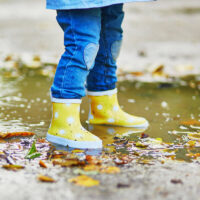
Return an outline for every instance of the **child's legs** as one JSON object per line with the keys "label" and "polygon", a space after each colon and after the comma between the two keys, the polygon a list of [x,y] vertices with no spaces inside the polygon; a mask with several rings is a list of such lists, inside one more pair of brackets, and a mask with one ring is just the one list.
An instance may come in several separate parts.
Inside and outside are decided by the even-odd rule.
{"label": "child's legs", "polygon": [[101,24],[100,47],[95,61],[95,65],[94,67],[90,72],[87,78],[87,89],[90,91],[102,91],[114,89],[116,86],[117,79],[116,74],[116,60],[119,53],[122,39],[122,34],[123,32],[121,26],[124,16],[123,8],[123,4],[119,4],[110,6],[101,9],[102,13],[101,14]]}
{"label": "child's legs", "polygon": [[99,45],[98,46],[99,41],[101,25],[101,11],[100,7],[95,9],[69,10],[61,10],[57,11],[57,20],[64,32],[64,39],[65,51],[62,56],[59,62],[57,69],[52,87],[51,86],[52,97],[56,98],[69,99],[79,99],[85,95],[85,82],[89,71],[92,67],[98,51]]}

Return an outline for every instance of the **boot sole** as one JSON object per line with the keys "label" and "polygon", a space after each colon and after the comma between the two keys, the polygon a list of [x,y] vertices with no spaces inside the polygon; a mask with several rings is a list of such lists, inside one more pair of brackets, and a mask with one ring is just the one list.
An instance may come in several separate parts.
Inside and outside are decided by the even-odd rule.
{"label": "boot sole", "polygon": [[102,142],[103,141],[94,142],[96,141],[79,141],[69,140],[61,137],[55,136],[52,135],[47,133],[46,138],[46,140],[52,143],[54,143],[64,146],[68,146],[73,148],[84,149],[101,149],[103,147]]}

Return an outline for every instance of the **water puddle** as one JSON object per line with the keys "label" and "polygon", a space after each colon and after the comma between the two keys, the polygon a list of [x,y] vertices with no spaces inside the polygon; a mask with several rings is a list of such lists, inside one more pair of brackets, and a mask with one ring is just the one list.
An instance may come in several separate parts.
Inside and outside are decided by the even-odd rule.
{"label": "water puddle", "polygon": [[[187,77],[187,78],[169,83],[146,83],[125,81],[118,83],[119,95],[119,101],[122,108],[132,114],[145,117],[149,120],[150,126],[147,130],[119,127],[92,125],[86,123],[88,112],[88,99],[84,98],[81,107],[81,118],[83,126],[102,139],[104,144],[103,154],[113,154],[116,164],[126,163],[126,159],[131,160],[135,159],[142,164],[151,164],[151,159],[156,159],[164,163],[167,159],[191,162],[197,162],[199,157],[200,139],[200,129],[199,112],[200,108],[199,97],[199,77]],[[33,69],[22,67],[15,77],[10,71],[2,71],[0,78],[0,132],[8,132],[27,131],[36,133],[37,138],[44,138],[49,126],[51,117],[51,105],[49,93],[49,89],[52,82],[52,79],[48,72],[37,68]],[[91,155],[100,155],[102,151],[87,151],[86,154]],[[74,151],[71,149],[56,146],[56,150],[61,151]],[[26,150],[31,146],[32,138],[30,140]],[[23,145],[23,141],[18,141],[18,145]],[[53,71],[51,67],[50,65],[49,70]],[[1,145],[6,145],[4,141]],[[47,148],[45,142],[45,149],[51,149]],[[10,140],[10,146],[13,140]],[[114,155],[118,155],[117,159]]]}

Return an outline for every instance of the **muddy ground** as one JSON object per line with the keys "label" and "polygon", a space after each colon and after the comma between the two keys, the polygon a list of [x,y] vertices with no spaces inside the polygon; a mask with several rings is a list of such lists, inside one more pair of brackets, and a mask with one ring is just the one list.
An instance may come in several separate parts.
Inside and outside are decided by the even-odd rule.
{"label": "muddy ground", "polygon": [[[68,178],[75,176],[70,169],[56,167],[47,169],[43,169],[30,164],[23,171],[13,172],[0,168],[0,198],[9,200],[14,199],[18,200],[41,199],[68,199],[72,200],[85,199],[130,199],[147,200],[168,199],[193,200],[199,199],[200,175],[199,166],[199,162],[192,163],[183,161],[170,161],[163,164],[156,162],[152,165],[137,164],[134,162],[122,167],[120,173],[112,175],[99,174],[94,177],[100,181],[100,186],[88,188],[76,186],[68,182]],[[158,65],[163,64],[166,72],[173,75],[194,74],[199,72],[200,64],[200,41],[199,37],[200,33],[199,23],[200,17],[200,6],[198,0],[161,0],[156,2],[146,3],[127,4],[125,8],[126,14],[124,25],[125,30],[124,35],[124,42],[121,54],[119,60],[119,72],[138,71],[148,70],[153,65]],[[33,55],[40,55],[44,61],[57,62],[60,54],[63,50],[62,39],[62,33],[55,21],[55,11],[45,11],[45,1],[5,0],[0,0],[0,56],[7,55],[13,53],[26,59]],[[6,127],[9,129],[14,124],[16,128],[21,128],[22,122],[26,121],[22,126],[25,128],[29,123],[35,126],[30,126],[31,130],[35,130],[44,136],[48,126],[50,111],[46,110],[42,117],[46,117],[45,125],[39,121],[38,117],[34,111],[30,114],[31,119],[27,119],[26,113],[21,116],[20,112],[25,109],[22,107],[17,109],[17,113],[13,114],[13,119],[9,118],[10,107],[5,116],[6,104],[0,104],[5,108],[1,110],[1,117],[4,118],[1,128],[5,131]],[[4,87],[1,82],[0,101],[4,103],[4,96],[8,94],[17,96],[21,91],[15,91],[15,82],[8,82]],[[57,183],[41,183],[36,178],[39,173],[47,174],[58,179]],[[156,128],[156,116],[148,114],[148,109],[143,106],[142,112]],[[175,95],[174,100],[182,111],[189,109],[184,100],[179,102]],[[148,107],[154,109],[164,101],[160,95],[156,100],[160,103],[152,105],[149,103]],[[150,129],[152,136],[162,137],[162,130],[160,133],[158,129]],[[196,110],[196,115],[191,117],[189,113],[184,115],[184,120],[195,117],[197,120],[199,106]],[[121,90],[121,102],[126,106],[125,100],[128,96]],[[191,100],[195,94],[195,106],[199,98],[199,94],[195,92],[191,94]],[[141,99],[134,94],[130,94],[130,98],[136,99],[136,103]],[[20,126],[14,121],[20,116]],[[49,102],[49,96],[41,97]],[[8,117],[8,123],[5,123],[5,117]],[[192,106],[194,102],[188,107],[195,110]],[[146,96],[147,103],[150,97]],[[27,99],[32,98],[28,94]],[[50,109],[50,105],[48,104],[47,108]],[[35,108],[40,107],[35,104]],[[137,109],[137,114],[141,113]],[[188,106],[190,101],[188,97]],[[139,107],[142,108],[142,102]],[[176,114],[180,114],[177,110]],[[137,104],[134,105],[136,109]]]}

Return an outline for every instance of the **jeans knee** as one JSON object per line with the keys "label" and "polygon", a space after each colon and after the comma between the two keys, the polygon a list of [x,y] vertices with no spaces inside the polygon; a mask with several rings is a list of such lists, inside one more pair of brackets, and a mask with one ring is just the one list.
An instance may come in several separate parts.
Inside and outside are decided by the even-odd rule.
{"label": "jeans knee", "polygon": [[85,64],[88,70],[91,70],[93,68],[95,60],[96,57],[99,49],[99,44],[91,43],[89,43],[89,45],[88,43],[84,49],[83,55]]}
{"label": "jeans knee", "polygon": [[116,61],[119,55],[122,43],[122,40],[117,40],[113,42],[111,46],[111,54],[114,61]]}

